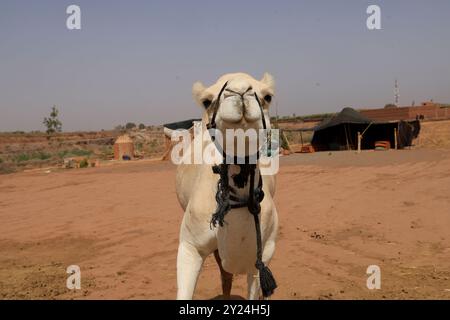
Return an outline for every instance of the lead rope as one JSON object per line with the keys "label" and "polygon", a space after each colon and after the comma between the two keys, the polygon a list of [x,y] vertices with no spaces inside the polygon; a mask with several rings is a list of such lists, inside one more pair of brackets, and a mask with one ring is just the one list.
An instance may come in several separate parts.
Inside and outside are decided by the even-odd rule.
{"label": "lead rope", "polygon": [[262,244],[261,233],[260,218],[261,206],[260,204],[264,197],[264,193],[262,189],[262,179],[260,173],[259,178],[258,188],[254,189],[255,171],[257,165],[251,165],[250,176],[250,192],[248,202],[248,209],[254,218],[256,232],[257,252],[257,258],[255,266],[259,272],[260,285],[264,298],[270,297],[273,293],[277,286],[276,282],[270,269],[263,263],[262,258]]}

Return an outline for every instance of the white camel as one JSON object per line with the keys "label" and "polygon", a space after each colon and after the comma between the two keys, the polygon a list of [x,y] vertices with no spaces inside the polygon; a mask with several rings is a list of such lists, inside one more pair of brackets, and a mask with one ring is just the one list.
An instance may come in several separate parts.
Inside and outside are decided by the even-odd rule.
{"label": "white camel", "polygon": [[[247,207],[233,208],[225,214],[223,226],[211,227],[211,218],[217,209],[216,194],[220,175],[213,172],[212,165],[204,164],[180,164],[177,169],[176,186],[178,200],[185,211],[181,226],[177,262],[177,299],[192,299],[202,265],[207,256],[214,254],[220,269],[224,298],[230,298],[233,274],[246,274],[248,283],[248,299],[259,299],[261,288],[259,278],[260,273],[255,265],[257,258],[257,244],[254,217]],[[193,97],[204,108],[202,125],[205,130],[208,123],[215,122],[216,128],[224,134],[226,129],[262,129],[264,120],[268,130],[270,126],[269,108],[274,92],[274,78],[266,73],[260,81],[244,73],[225,74],[213,85],[207,88],[198,82],[193,85]],[[266,266],[274,254],[278,225],[278,217],[273,198],[275,190],[275,175],[262,175],[262,185],[264,197],[260,204],[260,212],[259,216],[261,235],[262,261]],[[242,165],[230,164],[227,168],[228,183],[236,198],[250,199],[251,174],[241,172]],[[209,139],[201,143],[204,149],[213,142]],[[256,164],[256,176],[254,180],[259,181],[260,173]],[[192,157],[192,149],[189,149],[185,156]],[[263,289],[263,297],[271,294],[265,294]],[[256,183],[253,188],[257,188]]]}

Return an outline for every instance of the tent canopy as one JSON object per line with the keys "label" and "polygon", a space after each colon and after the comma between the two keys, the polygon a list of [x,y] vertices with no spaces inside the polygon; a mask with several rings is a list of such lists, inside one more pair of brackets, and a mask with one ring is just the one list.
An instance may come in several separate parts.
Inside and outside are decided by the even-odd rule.
{"label": "tent canopy", "polygon": [[334,116],[330,118],[326,119],[314,128],[314,131],[318,131],[338,125],[343,124],[369,124],[375,122],[352,108],[346,107],[340,112]]}
{"label": "tent canopy", "polygon": [[201,121],[201,119],[190,119],[188,120],[187,120],[176,122],[166,124],[162,125],[166,128],[173,130],[182,129],[186,129],[186,130],[190,129],[193,125],[194,121]]}

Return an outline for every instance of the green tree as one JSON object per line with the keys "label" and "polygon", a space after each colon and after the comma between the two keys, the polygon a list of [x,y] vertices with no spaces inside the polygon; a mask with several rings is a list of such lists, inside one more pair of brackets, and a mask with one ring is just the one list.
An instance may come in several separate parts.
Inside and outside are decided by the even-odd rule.
{"label": "green tree", "polygon": [[61,132],[62,130],[62,124],[58,117],[59,111],[56,106],[53,106],[49,117],[45,117],[42,123],[46,126],[47,130],[47,134],[52,134],[56,132]]}
{"label": "green tree", "polygon": [[125,127],[128,131],[129,130],[132,129],[136,127],[136,124],[131,122],[128,122]]}
{"label": "green tree", "polygon": [[142,124],[139,124],[138,128],[141,130],[145,129],[147,127],[145,125],[141,123]]}

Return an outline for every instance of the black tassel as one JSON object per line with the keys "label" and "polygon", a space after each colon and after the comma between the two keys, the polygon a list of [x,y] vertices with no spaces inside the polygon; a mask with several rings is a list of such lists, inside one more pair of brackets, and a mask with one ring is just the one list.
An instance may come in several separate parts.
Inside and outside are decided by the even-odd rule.
{"label": "black tassel", "polygon": [[270,297],[274,292],[274,291],[277,287],[277,285],[272,273],[268,267],[264,265],[264,263],[258,260],[255,267],[259,270],[260,284],[264,299],[265,298]]}

